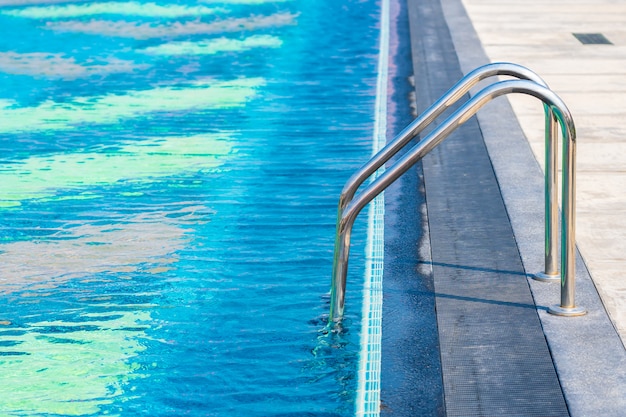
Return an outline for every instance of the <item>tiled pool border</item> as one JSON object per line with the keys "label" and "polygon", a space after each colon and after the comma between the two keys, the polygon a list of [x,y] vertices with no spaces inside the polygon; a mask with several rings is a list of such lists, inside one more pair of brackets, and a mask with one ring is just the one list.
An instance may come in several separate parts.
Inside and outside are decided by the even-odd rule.
{"label": "tiled pool border", "polygon": [[[382,288],[384,245],[384,195],[382,194],[373,200],[369,208],[366,253],[366,266],[364,280],[363,305],[361,329],[361,347],[359,364],[356,409],[356,415],[370,417],[379,416],[380,410],[381,331],[382,325]],[[381,0],[380,39],[373,139],[373,154],[377,153],[386,143],[387,117],[387,93],[390,26],[390,0]],[[377,175],[383,173],[382,168]]]}

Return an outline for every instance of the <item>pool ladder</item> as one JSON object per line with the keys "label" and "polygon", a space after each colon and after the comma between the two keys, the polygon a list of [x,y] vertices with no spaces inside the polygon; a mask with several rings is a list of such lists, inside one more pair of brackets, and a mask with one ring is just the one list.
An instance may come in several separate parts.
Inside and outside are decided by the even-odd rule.
{"label": "pool ladder", "polygon": [[[344,311],[346,284],[352,227],[357,216],[364,207],[485,105],[495,98],[512,93],[522,93],[536,97],[543,102],[545,115],[545,266],[544,271],[531,276],[539,281],[561,281],[561,303],[549,308],[549,313],[562,316],[578,316],[586,314],[586,309],[575,305],[575,172],[576,140],[575,126],[571,114],[564,103],[536,73],[520,65],[509,63],[493,63],[479,67],[466,75],[350,177],[340,195],[337,220],[331,290],[331,301],[329,323],[341,321]],[[497,82],[485,87],[454,112],[430,133],[420,140],[383,173],[357,194],[358,188],[372,175],[445,111],[467,94],[478,82],[494,76],[510,76],[518,79]],[[561,270],[559,275],[557,262],[558,242],[558,139],[559,127],[563,138],[562,155]]]}

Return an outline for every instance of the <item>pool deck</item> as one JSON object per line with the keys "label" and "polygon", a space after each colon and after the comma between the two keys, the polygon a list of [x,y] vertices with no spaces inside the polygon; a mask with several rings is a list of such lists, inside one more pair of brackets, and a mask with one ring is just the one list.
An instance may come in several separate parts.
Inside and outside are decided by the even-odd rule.
{"label": "pool deck", "polygon": [[[550,1],[530,0],[522,3],[512,0],[461,0],[490,62],[509,61],[524,65],[540,74],[569,107],[575,119],[578,138],[577,189],[577,244],[605,306],[623,341],[626,341],[626,125],[622,122],[626,117],[626,1],[604,0]],[[519,96],[511,96],[512,107],[538,161],[543,165],[543,137],[541,129],[542,115],[535,100]],[[574,37],[573,33],[602,33],[612,44],[583,44]]]}
{"label": "pool deck", "polygon": [[[519,415],[622,416],[626,415],[626,277],[626,127],[622,124],[626,111],[626,1],[604,0],[551,1],[477,0],[408,0],[418,103],[440,89],[436,82],[447,83],[457,67],[464,74],[489,62],[515,62],[536,71],[568,105],[575,119],[578,135],[577,242],[580,253],[577,259],[577,304],[589,310],[586,316],[570,318],[549,315],[546,308],[559,303],[559,284],[538,282],[526,277],[539,325],[528,313],[525,291],[514,278],[543,270],[543,112],[539,101],[518,95],[492,102],[478,113],[476,128],[464,138],[423,160],[437,313],[442,361],[446,415],[515,415],[497,413],[498,407],[508,407],[515,396],[528,394],[528,401],[543,401],[542,394],[527,383],[535,377],[528,374],[519,386],[488,398],[493,388],[506,383],[506,372],[516,372],[531,363],[545,367],[544,358],[550,356],[559,381],[543,380],[547,388],[561,392],[567,406],[564,410],[557,401]],[[502,211],[486,202],[475,211],[486,211],[485,217],[495,224],[480,228],[479,219],[466,216],[457,208],[473,204],[472,193],[482,192],[497,183]],[[524,331],[544,333],[531,347],[523,346],[519,352],[532,351],[530,362],[513,363],[522,355],[513,350],[500,357],[497,338],[524,341]],[[509,326],[517,320],[485,318],[485,325],[496,330],[483,345],[484,335],[474,338],[480,318],[488,316],[490,311],[527,317],[518,329]],[[583,45],[572,33],[603,33],[613,45]],[[485,242],[491,241],[484,231],[500,233],[490,249],[498,259],[492,260],[478,254],[483,246],[475,244],[476,235]],[[495,297],[477,283],[481,276],[489,286],[506,282]],[[449,37],[453,54],[435,52],[444,37]],[[484,156],[467,153],[484,142],[488,162],[477,162]],[[480,177],[481,186],[470,191],[471,183],[463,182],[468,173]],[[431,34],[427,25],[440,14],[448,30],[433,26]],[[462,233],[471,226],[474,242],[465,249]],[[459,145],[473,136],[483,137],[477,144],[460,150]],[[516,249],[507,253],[510,242],[507,233],[513,233]],[[452,250],[439,244],[455,238]],[[481,359],[470,365],[467,352]],[[443,188],[460,198],[452,198],[438,191]],[[475,171],[461,165],[475,164]],[[485,375],[494,376],[494,380],[485,380]],[[458,283],[468,286],[458,291]]]}

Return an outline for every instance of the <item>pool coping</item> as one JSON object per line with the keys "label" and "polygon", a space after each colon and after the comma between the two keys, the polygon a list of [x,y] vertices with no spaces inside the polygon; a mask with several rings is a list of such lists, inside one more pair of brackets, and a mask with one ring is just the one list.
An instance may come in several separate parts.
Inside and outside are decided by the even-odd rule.
{"label": "pool coping", "polygon": [[[384,257],[384,192],[372,201],[368,209],[367,238],[365,253],[365,267],[363,293],[360,346],[356,406],[356,416],[375,417],[380,414],[380,396],[382,349],[382,305],[383,299],[382,288]],[[372,155],[376,155],[386,142],[387,122],[388,113],[387,106],[388,97],[390,32],[390,0],[382,0],[380,10],[380,32],[373,134],[372,141]],[[373,180],[384,172],[384,168],[380,168],[372,177]]]}

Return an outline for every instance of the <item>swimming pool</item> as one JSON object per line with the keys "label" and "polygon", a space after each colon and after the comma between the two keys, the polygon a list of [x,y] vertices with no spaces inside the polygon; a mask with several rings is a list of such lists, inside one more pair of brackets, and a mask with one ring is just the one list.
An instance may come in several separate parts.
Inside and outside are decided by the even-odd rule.
{"label": "swimming pool", "polygon": [[0,164],[2,245],[0,249],[0,387],[0,415],[179,415],[314,416],[354,415],[359,367],[361,284],[365,271],[366,215],[355,228],[348,305],[343,334],[324,334],[337,198],[346,178],[372,153],[381,9],[376,1],[342,0],[291,1],[233,0],[193,2],[59,2],[55,0],[2,0],[0,4]]}

